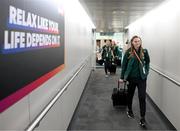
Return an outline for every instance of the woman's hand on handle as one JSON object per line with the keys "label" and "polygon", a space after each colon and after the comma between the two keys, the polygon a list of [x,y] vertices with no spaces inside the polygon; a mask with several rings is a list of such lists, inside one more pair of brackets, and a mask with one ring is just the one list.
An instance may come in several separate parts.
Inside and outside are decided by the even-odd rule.
{"label": "woman's hand on handle", "polygon": [[123,83],[125,81],[123,79],[119,79],[119,83]]}

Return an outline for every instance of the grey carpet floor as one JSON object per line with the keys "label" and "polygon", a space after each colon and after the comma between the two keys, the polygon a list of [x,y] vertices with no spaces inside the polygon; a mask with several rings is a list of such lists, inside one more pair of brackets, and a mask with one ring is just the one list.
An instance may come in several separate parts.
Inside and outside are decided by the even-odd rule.
{"label": "grey carpet floor", "polygon": [[149,101],[147,98],[147,103],[146,108],[147,106],[146,117],[147,124],[146,128],[143,128],[139,126],[139,119],[140,121],[139,112],[139,102],[137,94],[137,87],[136,90],[135,95],[133,101],[133,111],[135,115],[135,118],[133,119],[128,118],[126,114],[126,107],[118,107],[116,108],[112,106],[112,102],[111,98],[112,92],[114,87],[117,87],[117,81],[119,77],[120,71],[120,69],[117,69],[117,73],[114,75],[109,75],[108,79],[105,76],[104,70],[102,69],[96,69],[96,70],[92,72],[88,81],[85,88],[75,112],[70,124],[68,130],[173,130],[174,128],[164,121],[161,116],[155,109]]}

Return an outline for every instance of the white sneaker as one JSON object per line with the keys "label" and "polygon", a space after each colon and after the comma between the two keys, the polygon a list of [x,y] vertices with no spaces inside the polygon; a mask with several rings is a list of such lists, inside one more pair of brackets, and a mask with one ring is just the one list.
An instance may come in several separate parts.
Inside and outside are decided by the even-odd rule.
{"label": "white sneaker", "polygon": [[140,123],[139,123],[142,127],[146,127],[146,122],[144,118],[141,118],[140,121]]}
{"label": "white sneaker", "polygon": [[109,75],[105,75],[106,79],[108,76]]}

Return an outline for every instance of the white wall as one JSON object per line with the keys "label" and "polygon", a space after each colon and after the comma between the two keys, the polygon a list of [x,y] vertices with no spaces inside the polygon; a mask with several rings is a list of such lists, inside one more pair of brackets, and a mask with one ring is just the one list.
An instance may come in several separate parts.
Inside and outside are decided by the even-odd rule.
{"label": "white wall", "polygon": [[77,104],[90,74],[92,66],[93,42],[92,28],[93,26],[91,22],[77,0],[65,0],[65,69],[46,82],[38,88],[9,108],[5,111],[0,114],[0,130],[21,130],[25,129],[28,125],[37,115],[53,97],[63,86],[67,81],[80,66],[87,58],[87,64],[77,77],[75,79],[59,100],[57,101],[53,108],[49,112],[43,119],[40,124],[40,126],[36,129],[41,130],[65,130],[68,126]]}
{"label": "white wall", "polygon": [[[140,19],[133,23],[129,27],[129,35],[130,39],[133,35],[140,35],[142,38],[143,46],[149,50],[151,61],[151,66],[157,69],[172,78],[179,82],[180,82],[180,59],[179,55],[180,49],[180,11],[179,4],[180,6],[180,0],[168,0],[154,10],[150,12]],[[180,122],[180,87],[179,87],[165,78],[164,78],[151,70],[148,80],[148,86],[147,91],[150,96],[161,110],[171,122],[175,127],[175,128],[180,129],[179,120]]]}

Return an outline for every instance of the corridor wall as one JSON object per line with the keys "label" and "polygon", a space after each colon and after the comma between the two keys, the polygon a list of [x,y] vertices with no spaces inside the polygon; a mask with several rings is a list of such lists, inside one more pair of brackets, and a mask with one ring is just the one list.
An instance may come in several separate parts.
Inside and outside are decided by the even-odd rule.
{"label": "corridor wall", "polygon": [[[24,97],[20,100],[4,111],[0,113],[0,130],[23,130],[28,127],[28,126],[55,95],[58,91],[62,89],[65,84],[72,76],[77,70],[85,61],[86,65],[79,74],[70,85],[59,100],[56,103],[40,123],[39,127],[35,128],[38,130],[66,130],[72,117],[86,83],[89,77],[91,71],[93,52],[93,37],[92,28],[94,28],[93,24],[84,10],[78,1],[79,0],[62,0],[64,5],[64,12],[60,10],[60,13],[64,13],[64,18],[65,24],[64,35],[65,55],[64,53],[65,66],[63,70],[52,77],[47,81],[41,85],[36,89]],[[55,4],[59,4],[57,0],[52,0]],[[44,4],[45,0],[39,0],[38,2],[43,2]]]}
{"label": "corridor wall", "polygon": [[[180,3],[180,1],[176,0],[168,0],[163,3],[140,19],[136,21],[128,26],[129,32],[129,39],[134,35],[139,35],[142,39],[143,43],[143,47],[148,49],[150,55],[151,61],[151,67],[156,69],[161,72],[180,83],[180,60],[179,56],[180,48],[180,42],[179,44],[180,38],[180,9],[178,6]],[[152,70],[150,72],[148,79],[148,83],[147,92],[152,99],[169,120],[175,127],[176,129],[180,130],[179,120],[180,122],[180,103],[179,98],[180,100],[180,87]]]}

